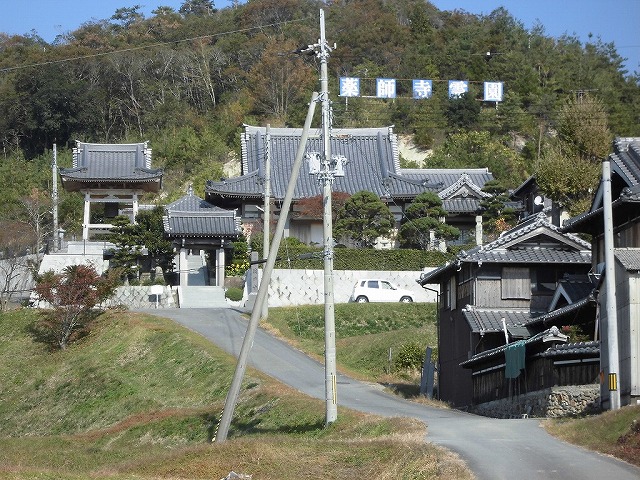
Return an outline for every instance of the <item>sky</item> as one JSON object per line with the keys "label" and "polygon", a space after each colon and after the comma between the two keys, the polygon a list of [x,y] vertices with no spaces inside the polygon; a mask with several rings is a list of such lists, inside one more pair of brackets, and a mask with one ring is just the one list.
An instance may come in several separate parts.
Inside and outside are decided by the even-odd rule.
{"label": "sky", "polygon": [[[589,39],[588,35],[592,33],[594,41],[598,36],[606,43],[613,42],[620,56],[629,60],[625,62],[628,73],[640,72],[640,0],[430,0],[440,10],[462,10],[476,14],[486,14],[503,5],[528,30],[538,23],[544,26],[546,35],[556,38],[564,34],[574,35],[584,42]],[[169,6],[178,11],[184,0],[0,0],[0,31],[9,34],[28,34],[33,30],[47,42],[53,42],[57,35],[72,31],[87,21],[109,19],[118,8],[142,5],[142,12],[148,17],[157,6]],[[231,5],[231,0],[214,0],[215,7],[221,8]]]}

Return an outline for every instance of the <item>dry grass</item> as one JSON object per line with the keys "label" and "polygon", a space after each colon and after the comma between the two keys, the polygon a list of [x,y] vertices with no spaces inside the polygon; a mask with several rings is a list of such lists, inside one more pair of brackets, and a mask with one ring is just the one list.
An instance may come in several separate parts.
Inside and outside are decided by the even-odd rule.
{"label": "dry grass", "polygon": [[583,418],[566,420],[546,420],[543,425],[550,433],[568,442],[593,450],[619,458],[640,467],[640,406],[627,406],[615,411],[608,411],[598,415]]}

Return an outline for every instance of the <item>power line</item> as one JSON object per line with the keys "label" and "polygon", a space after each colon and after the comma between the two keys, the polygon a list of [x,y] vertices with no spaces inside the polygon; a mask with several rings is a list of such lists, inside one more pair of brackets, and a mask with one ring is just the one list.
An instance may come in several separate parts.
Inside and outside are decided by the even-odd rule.
{"label": "power line", "polygon": [[232,34],[248,32],[254,30],[278,26],[292,23],[296,23],[308,20],[304,18],[302,19],[285,21],[251,27],[213,34],[198,36],[177,40],[160,42],[110,51],[66,58],[10,67],[0,68],[2,73],[23,69],[70,62],[92,58],[96,58],[135,51],[169,45],[174,45],[182,43],[218,37]]}

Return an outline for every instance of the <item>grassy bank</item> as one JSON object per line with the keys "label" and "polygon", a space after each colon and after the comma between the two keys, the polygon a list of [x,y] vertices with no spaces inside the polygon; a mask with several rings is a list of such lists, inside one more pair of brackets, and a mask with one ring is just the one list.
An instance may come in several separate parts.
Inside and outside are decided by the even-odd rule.
{"label": "grassy bank", "polygon": [[[435,304],[423,303],[397,304],[393,303],[373,304],[349,304],[335,304],[335,313],[337,362],[341,370],[359,379],[375,382],[391,384],[410,395],[418,394],[419,387],[418,371],[396,367],[396,359],[408,345],[417,345],[423,354],[427,346],[433,348],[433,358],[437,357],[437,333]],[[324,354],[324,307],[320,305],[301,306],[270,309],[268,319],[263,325],[303,350],[319,357]]]}
{"label": "grassy bank", "polygon": [[37,312],[24,310],[0,315],[0,477],[4,479],[219,479],[233,471],[252,474],[254,479],[283,479],[406,478],[417,479],[472,478],[456,457],[424,442],[425,426],[410,419],[386,419],[341,409],[338,423],[324,429],[324,403],[307,397],[253,371],[247,373],[228,441],[223,444],[210,443],[236,362],[198,335],[160,318],[124,312],[108,312],[91,334],[65,351],[50,352],[44,345],[35,342],[28,332]]}

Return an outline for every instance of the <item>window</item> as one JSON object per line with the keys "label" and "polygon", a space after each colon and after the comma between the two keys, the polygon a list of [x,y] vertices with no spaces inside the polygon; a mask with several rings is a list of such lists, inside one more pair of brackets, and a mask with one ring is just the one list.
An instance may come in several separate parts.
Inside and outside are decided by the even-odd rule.
{"label": "window", "polygon": [[456,309],[456,276],[452,275],[448,280],[442,283],[442,295],[441,295],[444,307],[452,310]]}
{"label": "window", "polygon": [[525,267],[503,267],[502,272],[501,287],[502,299],[531,299],[531,283],[529,269]]}

